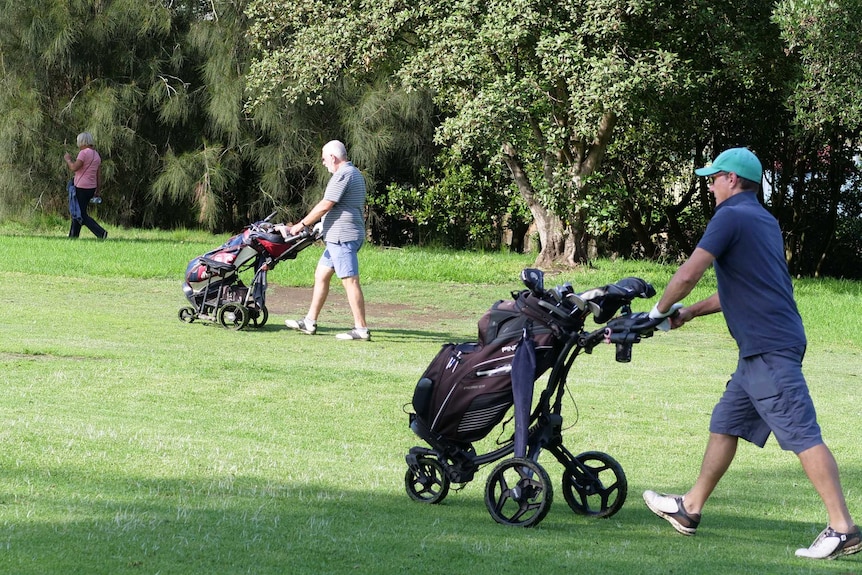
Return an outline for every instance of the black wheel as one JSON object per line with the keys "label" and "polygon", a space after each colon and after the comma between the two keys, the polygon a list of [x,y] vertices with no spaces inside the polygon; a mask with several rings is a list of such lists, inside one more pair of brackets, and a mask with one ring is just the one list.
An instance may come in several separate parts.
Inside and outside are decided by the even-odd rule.
{"label": "black wheel", "polygon": [[610,456],[602,452],[585,452],[575,457],[580,464],[572,463],[577,466],[580,472],[576,473],[566,470],[562,479],[563,492],[567,503],[575,513],[597,517],[609,517],[615,514],[624,504],[627,494],[627,481],[621,465]]}
{"label": "black wheel", "polygon": [[179,320],[185,323],[192,323],[196,318],[196,310],[190,306],[187,306],[180,309],[178,313]]}
{"label": "black wheel", "polygon": [[492,517],[499,523],[512,526],[531,527],[537,525],[548,514],[553,498],[553,491],[549,476],[542,466],[537,463],[527,459],[514,458],[503,462],[496,467],[488,477],[485,492],[485,503]]}
{"label": "black wheel", "polygon": [[221,325],[228,329],[237,330],[243,329],[249,323],[250,313],[247,307],[238,304],[230,303],[223,306],[218,313],[218,320]]}
{"label": "black wheel", "polygon": [[418,465],[416,469],[408,467],[405,477],[405,486],[407,493],[413,500],[426,503],[433,504],[441,502],[448,494],[450,483],[441,464],[437,459],[426,457],[419,457],[417,461]]}
{"label": "black wheel", "polygon": [[263,327],[267,323],[268,317],[268,311],[265,305],[258,308],[254,308],[250,309],[250,320],[249,322],[253,327],[258,328]]}

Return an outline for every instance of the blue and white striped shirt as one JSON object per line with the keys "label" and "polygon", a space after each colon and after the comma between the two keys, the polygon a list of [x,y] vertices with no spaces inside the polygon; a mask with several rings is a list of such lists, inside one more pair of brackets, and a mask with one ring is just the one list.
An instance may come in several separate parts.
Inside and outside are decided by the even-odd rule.
{"label": "blue and white striped shirt", "polygon": [[366,197],[366,183],[361,173],[351,162],[347,161],[340,166],[337,172],[333,174],[325,189],[323,199],[331,201],[335,203],[334,207],[324,216],[322,226],[323,236],[326,242],[336,243],[361,240],[365,238],[364,208]]}

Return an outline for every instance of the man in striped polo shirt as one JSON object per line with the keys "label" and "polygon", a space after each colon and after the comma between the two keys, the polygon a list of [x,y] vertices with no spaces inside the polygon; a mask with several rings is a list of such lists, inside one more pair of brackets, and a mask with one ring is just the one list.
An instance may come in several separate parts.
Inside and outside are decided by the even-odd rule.
{"label": "man in striped polo shirt", "polygon": [[364,208],[366,197],[366,183],[360,171],[349,161],[345,145],[341,141],[334,140],[327,143],[322,150],[322,161],[332,176],[326,187],[322,200],[316,204],[306,216],[290,228],[290,234],[294,236],[322,219],[322,232],[326,248],[317,265],[311,304],[305,318],[298,320],[286,319],[285,326],[313,336],[317,330],[317,319],[328,296],[332,276],[337,275],[342,281],[354,319],[354,328],[347,332],[337,334],[336,338],[344,340],[370,340],[370,333],[366,324],[364,296],[360,284],[357,254],[365,240]]}

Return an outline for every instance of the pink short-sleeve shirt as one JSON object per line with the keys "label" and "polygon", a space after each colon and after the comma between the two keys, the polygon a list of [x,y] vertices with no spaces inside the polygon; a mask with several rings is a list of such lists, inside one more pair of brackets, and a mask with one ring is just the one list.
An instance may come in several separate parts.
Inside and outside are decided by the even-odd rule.
{"label": "pink short-sleeve shirt", "polygon": [[76,159],[82,161],[82,167],[74,174],[74,183],[77,188],[92,189],[97,188],[98,182],[97,176],[99,167],[101,163],[101,158],[97,151],[92,148],[81,148]]}

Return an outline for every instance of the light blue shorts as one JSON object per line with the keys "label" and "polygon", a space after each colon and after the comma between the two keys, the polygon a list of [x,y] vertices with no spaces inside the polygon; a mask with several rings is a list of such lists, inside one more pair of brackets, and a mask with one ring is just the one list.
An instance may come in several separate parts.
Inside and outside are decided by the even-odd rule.
{"label": "light blue shorts", "polygon": [[319,261],[318,265],[334,269],[335,273],[339,279],[342,279],[359,275],[359,265],[357,255],[365,240],[352,241],[337,243],[326,242],[326,248]]}
{"label": "light blue shorts", "polygon": [[782,449],[798,454],[823,442],[814,405],[801,369],[805,348],[791,348],[739,359],[737,368],[712,414],[710,432],[740,437],[760,447],[764,446],[771,432],[775,437]]}

